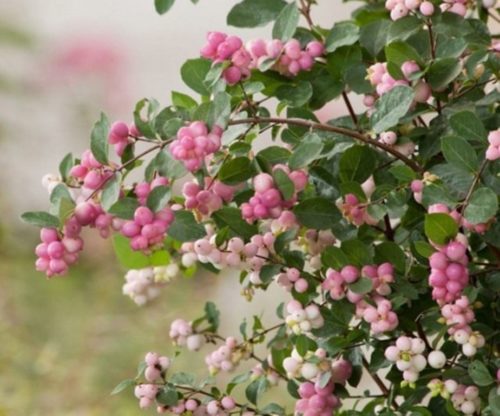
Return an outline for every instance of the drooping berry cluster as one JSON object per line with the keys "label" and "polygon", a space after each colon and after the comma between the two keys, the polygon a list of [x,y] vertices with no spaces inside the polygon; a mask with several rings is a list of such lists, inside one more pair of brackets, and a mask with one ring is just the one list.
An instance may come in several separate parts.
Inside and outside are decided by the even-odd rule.
{"label": "drooping berry cluster", "polygon": [[303,190],[307,184],[308,178],[306,173],[302,170],[291,171],[286,165],[276,165],[273,170],[280,170],[286,173],[293,184],[294,188],[293,194],[289,197],[285,199],[279,189],[274,179],[270,174],[262,173],[254,177],[253,182],[253,187],[255,192],[248,202],[241,205],[242,216],[247,222],[251,223],[258,219],[279,218],[283,211],[292,207],[295,203],[297,199],[297,194]]}
{"label": "drooping berry cluster", "polygon": [[183,187],[182,193],[185,198],[184,206],[190,210],[195,210],[205,216],[207,216],[223,207],[223,203],[228,203],[233,199],[235,188],[225,184],[215,179],[209,178],[205,178],[205,187],[203,188],[195,181],[186,182]]}
{"label": "drooping berry cluster", "polygon": [[191,351],[197,351],[205,344],[205,340],[202,334],[195,333],[193,329],[192,324],[182,319],[175,319],[171,324],[169,333],[169,337],[171,338],[175,345],[180,346],[186,346],[187,349]]}
{"label": "drooping berry cluster", "polygon": [[205,357],[205,362],[208,367],[209,372],[213,375],[218,373],[219,371],[230,372],[234,370],[234,369],[244,357],[245,352],[244,349],[240,348],[237,341],[234,337],[228,337],[223,345]]}
{"label": "drooping berry cluster", "polygon": [[249,77],[251,69],[259,68],[271,61],[271,66],[276,70],[285,75],[294,76],[300,72],[310,70],[314,64],[314,60],[324,54],[324,45],[318,41],[310,41],[303,50],[299,41],[294,39],[284,42],[277,39],[268,41],[259,39],[250,42],[245,46],[240,38],[236,36],[229,36],[220,32],[209,32],[207,36],[207,42],[200,52],[202,57],[209,59],[215,63],[223,63],[225,67],[222,74],[228,84],[233,85]]}
{"label": "drooping berry cluster", "polygon": [[149,301],[159,296],[161,292],[161,288],[164,287],[166,283],[170,282],[179,272],[179,268],[176,263],[172,263],[166,266],[150,267],[138,270],[133,269],[128,271],[125,276],[125,282],[122,288],[123,294],[128,296],[138,305],[144,305]]}
{"label": "drooping berry cluster", "polygon": [[321,328],[324,324],[324,319],[321,314],[319,307],[314,302],[304,307],[295,299],[288,302],[286,306],[286,310],[288,314],[285,319],[286,324],[292,333],[297,334],[308,333],[313,329]]}
{"label": "drooping berry cluster", "polygon": [[100,189],[112,174],[109,167],[105,166],[98,161],[96,159],[90,150],[85,150],[82,155],[80,162],[72,167],[70,171],[70,175],[82,184],[82,193],[86,190],[94,191]]}
{"label": "drooping berry cluster", "polygon": [[433,3],[429,1],[415,0],[386,0],[385,5],[386,9],[390,10],[390,15],[392,20],[397,20],[408,15],[409,14],[418,10],[425,16],[431,16],[434,12],[434,7]]}
{"label": "drooping berry cluster", "polygon": [[340,406],[340,400],[334,393],[335,385],[331,380],[326,386],[322,387],[317,383],[305,382],[300,385],[298,391],[300,398],[295,405],[295,410],[296,414],[315,416],[330,415],[334,412],[334,410]]}
{"label": "drooping berry cluster", "polygon": [[432,396],[441,396],[446,399],[450,399],[454,409],[466,415],[472,415],[481,410],[481,399],[479,396],[479,390],[477,386],[473,385],[463,385],[452,379],[448,379],[444,381],[438,379],[434,379],[429,382],[428,386],[431,391]]}
{"label": "drooping berry cluster", "polygon": [[187,170],[193,172],[199,170],[202,166],[206,157],[216,152],[220,148],[222,131],[219,127],[214,126],[209,133],[206,123],[200,121],[196,121],[187,126],[183,127],[178,130],[176,138],[169,146],[169,150],[175,159],[182,161]]}

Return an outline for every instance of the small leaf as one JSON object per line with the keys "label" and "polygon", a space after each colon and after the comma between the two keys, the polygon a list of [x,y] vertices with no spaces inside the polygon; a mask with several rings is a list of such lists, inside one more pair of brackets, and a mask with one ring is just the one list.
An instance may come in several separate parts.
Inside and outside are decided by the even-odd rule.
{"label": "small leaf", "polygon": [[250,160],[246,157],[238,157],[231,160],[226,161],[221,167],[219,171],[219,180],[224,183],[230,185],[236,185],[249,179],[254,174],[255,170]]}
{"label": "small leaf", "polygon": [[167,384],[164,388],[160,390],[158,394],[156,396],[156,401],[160,404],[164,405],[165,406],[174,406],[178,404],[179,398],[176,389],[171,385]]}
{"label": "small leaf", "polygon": [[138,201],[134,198],[126,197],[119,200],[110,207],[108,211],[109,213],[123,219],[132,219],[134,215],[135,211],[139,205]]}
{"label": "small leaf", "polygon": [[90,145],[91,151],[96,160],[101,163],[105,165],[108,163],[108,141],[109,123],[107,118],[105,114],[101,113],[100,120],[96,122],[91,133],[91,141]]}
{"label": "small leaf", "polygon": [[456,236],[458,232],[458,226],[454,219],[450,215],[443,213],[435,213],[431,214],[426,214],[424,227],[426,236],[433,242],[437,244],[446,244],[448,241]]}
{"label": "small leaf", "polygon": [[403,41],[395,41],[385,46],[385,53],[387,62],[393,63],[399,67],[406,61],[414,61],[421,64],[421,58],[419,53],[411,46],[407,43]]}
{"label": "small leaf", "polygon": [[120,234],[115,234],[113,237],[113,245],[116,256],[121,265],[127,269],[141,269],[150,266],[150,262],[147,256],[141,252],[132,250],[130,246],[130,240]]}
{"label": "small leaf", "polygon": [[397,271],[404,273],[406,266],[406,257],[404,252],[399,245],[391,241],[387,241],[382,243],[375,246],[375,261],[378,263],[388,262],[392,263]]}
{"label": "small leaf", "polygon": [[286,173],[281,169],[277,169],[273,171],[273,177],[276,184],[284,200],[290,200],[293,196],[295,192],[295,185]]}
{"label": "small leaf", "polygon": [[493,218],[498,210],[498,198],[494,191],[485,187],[481,187],[474,191],[466,208],[464,214],[465,219],[471,223],[474,224],[484,223]]}
{"label": "small leaf", "polygon": [[405,86],[396,86],[387,93],[382,96],[376,103],[374,112],[371,118],[372,127],[375,133],[379,134],[380,133],[388,130],[397,124],[401,118],[405,116],[409,109],[414,99],[414,92],[412,88]]}
{"label": "small leaf", "polygon": [[169,10],[173,5],[175,1],[176,0],[155,0],[155,8],[158,14],[164,14],[169,11]]}
{"label": "small leaf", "polygon": [[276,91],[276,96],[279,100],[288,105],[292,107],[300,107],[306,104],[311,98],[313,93],[313,89],[311,83],[306,81],[300,81],[296,84],[285,84],[279,87]]}
{"label": "small leaf", "polygon": [[101,205],[104,210],[107,211],[118,201],[120,194],[121,176],[119,173],[115,173],[111,179],[108,179],[103,189],[101,196]]}
{"label": "small leaf", "polygon": [[375,151],[367,146],[355,145],[343,152],[339,162],[339,173],[340,179],[344,182],[353,182],[362,183],[366,181],[374,171],[376,164],[376,155]]}
{"label": "small leaf", "polygon": [[166,206],[170,199],[170,188],[166,186],[158,186],[153,188],[149,194],[147,200],[146,204],[153,212],[157,212],[161,210]]}
{"label": "small leaf", "polygon": [[198,58],[196,59],[191,59],[186,61],[181,68],[181,76],[184,83],[192,89],[200,94],[204,96],[209,96],[210,92],[205,85],[204,81],[211,67],[211,63],[207,60],[202,58]]}
{"label": "small leaf", "polygon": [[208,118],[208,122],[211,127],[216,125],[222,128],[225,128],[229,117],[231,112],[231,96],[227,93],[223,91],[216,94],[212,102],[209,113]]}
{"label": "small leaf", "polygon": [[62,160],[59,165],[59,171],[64,182],[68,178],[70,171],[74,164],[74,159],[72,153],[68,153]]}
{"label": "small leaf", "polygon": [[488,369],[485,364],[478,360],[476,360],[469,364],[468,371],[470,376],[475,384],[482,387],[491,385],[494,381],[494,380]]}
{"label": "small leaf", "polygon": [[234,6],[230,11],[227,17],[227,24],[231,26],[240,27],[254,27],[263,26],[277,18],[280,12],[287,3],[282,0],[243,0]]}
{"label": "small leaf", "polygon": [[305,335],[300,335],[296,338],[295,343],[295,347],[300,356],[305,357],[307,353],[309,350],[309,340],[307,336]]}
{"label": "small leaf", "polygon": [[470,140],[475,141],[482,143],[486,142],[487,138],[487,132],[483,124],[476,114],[469,111],[464,111],[453,114],[449,121],[451,126],[455,133],[464,139],[468,141]]}
{"label": "small leaf", "polygon": [[60,226],[60,222],[57,217],[46,212],[26,212],[21,215],[21,219],[27,223],[38,227],[47,228],[57,228]]}
{"label": "small leaf", "polygon": [[266,390],[268,385],[268,382],[265,376],[261,376],[248,385],[245,391],[246,398],[253,404],[256,405],[258,400]]}
{"label": "small leaf", "polygon": [[430,85],[434,90],[438,90],[442,89],[446,87],[461,73],[462,68],[459,60],[454,58],[442,58],[440,59],[436,59],[431,65],[428,71],[427,75],[427,79]]}
{"label": "small leaf", "polygon": [[288,41],[294,34],[297,28],[299,21],[300,13],[295,1],[294,1],[283,8],[278,16],[276,20],[273,28],[272,35],[274,39],[279,39],[282,41]]}
{"label": "small leaf", "polygon": [[135,386],[136,384],[135,380],[133,379],[127,379],[125,380],[124,380],[117,385],[110,394],[113,395],[115,395],[132,386]]}
{"label": "small leaf", "polygon": [[192,212],[188,211],[181,210],[175,212],[175,217],[174,221],[171,225],[168,230],[168,235],[172,238],[178,241],[182,242],[193,241],[204,237],[206,234],[204,227],[201,224],[197,223]]}
{"label": "small leaf", "polygon": [[336,23],[328,35],[325,42],[326,50],[328,52],[333,52],[338,48],[342,46],[352,45],[358,41],[360,35],[360,31],[358,26],[351,22],[348,21],[344,22],[340,22]]}
{"label": "small leaf", "polygon": [[329,201],[323,198],[311,198],[303,201],[294,207],[293,211],[300,223],[306,227],[316,229],[328,229],[336,225],[340,218],[340,214],[336,206]]}
{"label": "small leaf", "polygon": [[364,294],[368,293],[372,290],[373,286],[373,281],[371,278],[367,277],[361,277],[355,282],[349,285],[349,289],[353,292],[359,294]]}
{"label": "small leaf", "polygon": [[231,231],[238,236],[242,237],[244,240],[248,240],[254,235],[258,233],[257,227],[254,225],[248,224],[242,217],[241,211],[237,208],[231,207],[225,207],[213,213],[212,216],[218,227],[228,226]]}
{"label": "small leaf", "polygon": [[307,133],[302,139],[299,145],[295,148],[291,157],[290,157],[288,165],[293,170],[308,166],[308,165],[319,157],[322,151],[323,147],[323,143],[320,137],[315,133]]}
{"label": "small leaf", "polygon": [[478,168],[478,161],[476,153],[473,147],[464,139],[460,137],[446,136],[441,139],[441,149],[446,160],[450,163],[463,170],[466,170],[470,172],[475,172]]}
{"label": "small leaf", "polygon": [[180,108],[192,109],[197,107],[198,103],[192,98],[188,95],[179,92],[173,91],[172,90],[171,97],[172,103],[175,107]]}

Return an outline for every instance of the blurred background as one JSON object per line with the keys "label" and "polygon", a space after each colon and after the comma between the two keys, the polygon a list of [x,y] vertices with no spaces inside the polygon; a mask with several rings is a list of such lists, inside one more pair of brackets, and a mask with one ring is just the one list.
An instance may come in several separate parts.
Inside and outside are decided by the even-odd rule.
{"label": "blurred background", "polygon": [[[179,70],[185,60],[197,56],[208,30],[229,30],[248,39],[270,35],[271,27],[254,30],[226,29],[225,16],[236,0],[201,0],[196,7],[188,0],[178,0],[170,13],[161,17],[155,13],[152,0],[1,0],[0,8],[0,160],[3,170],[0,180],[0,370],[0,415],[140,415],[136,400],[131,393],[113,396],[109,394],[117,383],[126,378],[134,377],[136,365],[150,349],[166,354],[173,351],[167,336],[170,323],[175,317],[194,318],[201,315],[204,302],[211,299],[221,306],[223,321],[222,334],[235,334],[242,317],[257,314],[273,317],[278,293],[258,294],[251,305],[241,297],[236,276],[203,276],[178,280],[166,288],[159,299],[141,308],[120,293],[125,271],[118,266],[109,243],[90,233],[86,237],[86,250],[79,263],[66,277],[47,281],[41,273],[35,272],[33,249],[38,240],[37,230],[24,226],[17,218],[25,210],[46,210],[49,196],[41,184],[43,174],[57,171],[58,162],[70,151],[77,155],[88,146],[90,129],[102,109],[112,119],[130,120],[134,103],[144,97],[155,97],[164,105],[168,105],[171,90],[190,92],[182,85]],[[326,0],[314,13],[315,21],[325,26],[349,16],[349,7],[336,1]],[[177,368],[193,369],[193,364],[203,373],[203,353],[194,362],[190,356],[181,356]],[[331,106],[329,111],[343,112]]]}

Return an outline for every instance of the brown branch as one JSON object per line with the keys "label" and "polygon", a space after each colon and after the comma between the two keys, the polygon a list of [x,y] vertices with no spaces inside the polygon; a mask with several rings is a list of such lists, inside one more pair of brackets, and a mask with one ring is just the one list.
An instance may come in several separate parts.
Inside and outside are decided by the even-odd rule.
{"label": "brown branch", "polygon": [[486,158],[482,163],[479,169],[479,170],[475,176],[462,205],[461,210],[462,214],[464,213],[469,203],[476,186],[479,182],[482,174],[487,165],[488,161]]}
{"label": "brown branch", "polygon": [[343,90],[342,95],[343,99],[347,107],[351,118],[354,124],[359,131],[358,119],[346,92],[344,91]]}
{"label": "brown branch", "polygon": [[320,123],[308,120],[289,118],[266,117],[258,118],[251,118],[236,120],[230,120],[228,124],[230,125],[254,123],[270,123],[294,125],[308,128],[331,132],[346,136],[367,144],[378,148],[392,155],[407,165],[416,172],[423,173],[424,169],[415,161],[409,158],[390,146],[379,141],[373,139],[361,133],[348,129]]}

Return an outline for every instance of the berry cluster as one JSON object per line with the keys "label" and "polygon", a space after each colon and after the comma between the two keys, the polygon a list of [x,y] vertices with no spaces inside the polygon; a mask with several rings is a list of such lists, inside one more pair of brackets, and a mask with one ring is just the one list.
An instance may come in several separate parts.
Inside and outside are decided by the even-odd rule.
{"label": "berry cluster", "polygon": [[426,367],[427,363],[426,359],[423,353],[425,349],[425,344],[423,340],[419,338],[411,338],[404,336],[402,336],[397,339],[395,344],[388,347],[385,351],[385,356],[387,360],[396,364],[398,370],[402,371],[405,384],[411,385],[417,381],[420,372]]}
{"label": "berry cluster", "polygon": [[233,398],[229,396],[225,396],[220,401],[216,400],[212,400],[203,405],[199,400],[191,398],[186,400],[182,399],[174,406],[158,406],[157,411],[159,414],[170,413],[177,415],[186,414],[191,414],[194,416],[226,416],[237,406]]}
{"label": "berry cluster", "polygon": [[298,389],[298,394],[300,395],[300,399],[295,403],[295,413],[309,416],[322,416],[331,415],[336,408],[340,407],[340,401],[338,397],[334,395],[335,385],[331,380],[326,386],[322,387],[317,383],[305,382],[300,385]]}
{"label": "berry cluster", "polygon": [[451,241],[430,256],[429,261],[431,272],[429,276],[429,285],[433,288],[432,293],[433,298],[440,304],[448,303],[452,302],[460,297],[469,280],[467,265],[468,259],[466,254],[467,248],[462,242],[456,241]]}
{"label": "berry cluster", "polygon": [[488,139],[489,144],[488,148],[486,152],[486,159],[493,161],[499,159],[500,159],[500,129],[498,129],[494,131],[489,132]]}
{"label": "berry cluster", "polygon": [[209,178],[205,178],[205,189],[204,189],[194,181],[186,182],[183,187],[182,193],[185,198],[184,204],[186,209],[193,210],[197,210],[200,214],[207,216],[223,207],[224,202],[228,203],[233,199],[235,188],[225,184],[215,179]]}
{"label": "berry cluster", "polygon": [[165,356],[160,356],[156,353],[152,352],[148,352],[145,357],[145,361],[146,367],[144,372],[144,376],[147,381],[152,383],[156,381],[162,377],[169,368],[171,363],[169,358]]}
{"label": "berry cluster", "polygon": [[386,9],[390,10],[390,15],[392,20],[397,20],[408,15],[409,14],[418,10],[422,15],[427,16],[431,16],[434,12],[434,7],[433,3],[429,1],[415,0],[386,0],[385,5]]}
{"label": "berry cluster", "polygon": [[91,151],[87,149],[83,153],[80,162],[73,166],[70,171],[70,175],[78,181],[82,186],[82,191],[84,194],[86,190],[94,191],[100,189],[112,174],[109,168],[97,161]]}
{"label": "berry cluster", "polygon": [[245,46],[240,38],[236,36],[229,36],[220,32],[209,32],[207,36],[207,42],[200,52],[201,56],[216,63],[221,63],[225,65],[222,76],[229,85],[233,85],[249,77],[251,69],[259,68],[271,60],[272,68],[285,75],[294,76],[300,72],[310,70],[314,64],[314,59],[324,55],[324,45],[318,41],[310,41],[303,50],[299,41],[294,39],[284,42],[277,39],[268,41],[259,39],[250,42]]}
{"label": "berry cluster", "polygon": [[470,330],[462,329],[458,329],[453,333],[453,338],[456,342],[462,346],[462,352],[465,356],[470,357],[474,356],[477,352],[477,348],[482,348],[485,344],[485,339],[483,335],[478,332],[474,332]]}
{"label": "berry cluster", "polygon": [[376,225],[378,221],[371,217],[367,210],[367,204],[361,202],[356,195],[350,193],[345,195],[344,201],[340,203],[340,209],[344,217],[356,226],[360,226],[366,224]]}
{"label": "berry cluster", "polygon": [[450,379],[443,381],[438,379],[434,379],[429,382],[428,386],[431,391],[432,396],[441,396],[446,399],[451,399],[451,402],[456,410],[468,415],[472,415],[481,410],[481,400],[479,396],[479,390],[477,386],[469,385],[469,386],[457,383],[457,381]]}
{"label": "berry cluster", "polygon": [[242,216],[247,222],[251,223],[258,219],[279,218],[283,211],[292,207],[297,199],[297,193],[301,192],[307,184],[308,177],[305,171],[301,170],[290,171],[288,167],[284,165],[276,165],[273,170],[280,170],[285,172],[294,185],[294,193],[290,198],[285,199],[276,184],[274,178],[270,174],[264,173],[259,174],[253,178],[253,187],[255,192],[248,202],[241,205]]}
{"label": "berry cluster", "polygon": [[[394,79],[388,71],[387,67],[387,63],[376,63],[368,68],[368,78],[370,82],[375,88],[377,95],[381,96],[388,92],[398,85],[409,86],[411,82],[411,75],[420,71],[419,65],[413,61],[405,61],[400,68],[404,79]],[[422,80],[420,80],[414,85],[415,95],[415,101],[419,103],[424,103],[431,97],[431,89],[429,85]],[[373,98],[371,99],[365,99],[365,104],[371,107],[374,102]]]}
{"label": "berry cluster", "polygon": [[154,402],[157,395],[159,391],[159,386],[156,384],[140,384],[135,387],[134,393],[137,399],[139,399],[139,404],[140,408],[147,408],[151,406]]}
{"label": "berry cluster", "polygon": [[120,158],[123,154],[127,146],[131,143],[133,143],[132,137],[136,137],[140,136],[140,132],[137,129],[133,123],[130,127],[124,122],[122,121],[115,121],[111,126],[108,135],[108,140],[109,144],[113,145],[116,153]]}
{"label": "berry cluster", "polygon": [[234,337],[228,337],[225,341],[225,343],[216,350],[209,354],[205,358],[205,362],[208,367],[210,374],[215,375],[220,371],[227,372],[233,371],[234,369],[245,356],[245,352],[243,348],[239,348],[237,341]]}
{"label": "berry cluster", "polygon": [[42,228],[40,233],[41,243],[36,247],[35,252],[38,257],[35,264],[36,270],[45,272],[48,277],[65,274],[69,266],[77,261],[79,253],[83,248],[83,241],[79,236],[79,231],[72,236],[67,235],[61,238],[56,229],[46,228]]}
{"label": "berry cluster", "polygon": [[315,352],[308,351],[305,357],[301,356],[296,349],[293,349],[290,356],[284,359],[283,363],[283,367],[287,373],[287,378],[303,378],[310,381],[317,381],[320,376],[325,373],[331,371],[331,362],[326,358],[327,354],[325,350],[319,347]]}
{"label": "berry cluster", "polygon": [[187,126],[180,128],[177,133],[176,139],[169,145],[169,149],[173,157],[177,160],[182,161],[187,170],[193,172],[199,170],[202,166],[206,157],[216,152],[220,148],[222,131],[218,126],[214,126],[209,133],[206,123],[200,121],[195,121]]}
{"label": "berry cluster", "polygon": [[176,277],[179,272],[179,268],[176,263],[172,263],[166,266],[156,267],[150,267],[138,270],[133,269],[128,271],[125,276],[125,282],[122,288],[123,294],[128,296],[138,305],[143,305],[149,301],[159,296],[162,287]]}
{"label": "berry cluster", "polygon": [[375,335],[396,329],[399,322],[397,314],[393,310],[391,301],[380,295],[374,295],[371,299],[371,304],[364,300],[359,300],[356,304],[356,316],[359,318],[363,318],[366,322],[370,324],[370,331]]}
{"label": "berry cluster", "polygon": [[[191,242],[183,243],[181,247],[183,265],[189,267],[197,261],[204,263],[209,263],[218,269],[222,269],[228,266],[235,267],[240,267],[258,272],[264,265],[269,255],[273,250],[273,246],[275,239],[274,235],[270,232],[260,235],[255,235],[251,238],[250,242],[245,244],[241,238],[237,237],[231,239],[221,247],[216,246],[216,236],[213,227],[207,224],[205,227],[207,234],[204,238]],[[255,275],[251,274],[250,279],[253,284],[257,285],[262,283],[257,272]]]}
{"label": "berry cluster", "polygon": [[297,293],[302,293],[306,292],[309,286],[307,280],[301,277],[299,269],[293,268],[288,268],[285,272],[280,273],[276,278],[277,283],[282,287],[284,287],[287,291],[291,291],[293,287]]}
{"label": "berry cluster", "polygon": [[130,246],[133,250],[140,251],[145,251],[163,243],[168,228],[174,219],[173,211],[168,206],[155,213],[146,206],[140,206],[135,210],[133,219],[125,222],[121,228],[121,233],[126,237],[130,239]]}
{"label": "berry cluster", "polygon": [[161,176],[157,176],[150,182],[143,181],[136,184],[134,188],[134,192],[138,200],[141,205],[146,205],[148,197],[152,190],[160,186],[167,186],[171,183],[168,178]]}
{"label": "berry cluster", "polygon": [[286,324],[292,333],[297,334],[308,333],[313,329],[321,328],[324,324],[324,319],[320,312],[319,307],[314,303],[309,304],[305,308],[295,299],[288,302],[286,306],[286,310],[288,314],[285,319]]}
{"label": "berry cluster", "polygon": [[173,341],[175,345],[180,346],[186,346],[188,350],[193,351],[197,351],[203,346],[205,342],[205,338],[201,334],[195,333],[193,329],[192,324],[182,319],[175,319],[171,324],[169,332],[169,336]]}

